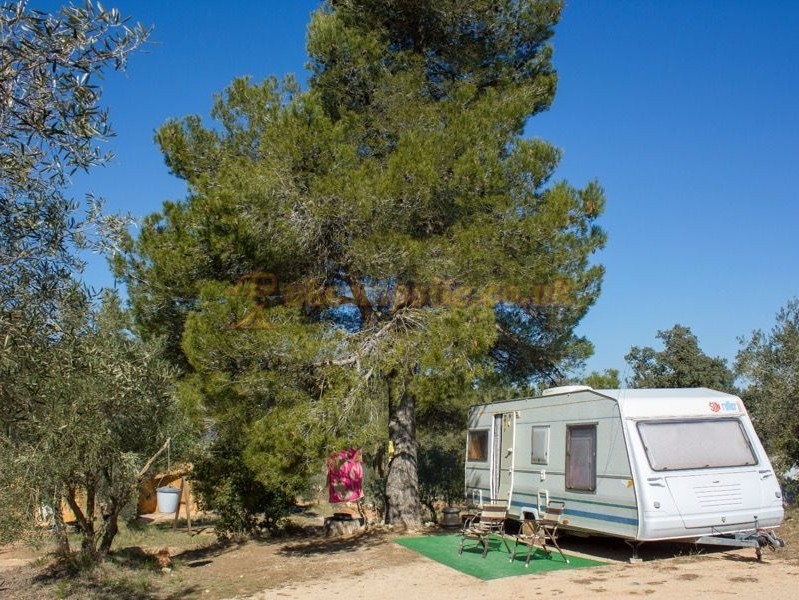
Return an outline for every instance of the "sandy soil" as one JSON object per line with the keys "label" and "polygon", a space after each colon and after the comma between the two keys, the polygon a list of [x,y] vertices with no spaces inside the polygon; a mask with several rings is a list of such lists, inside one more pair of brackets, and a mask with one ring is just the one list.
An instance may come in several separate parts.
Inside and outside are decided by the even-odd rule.
{"label": "sandy soil", "polygon": [[[415,559],[406,564],[369,566],[363,573],[344,573],[314,581],[286,585],[251,595],[252,599],[360,598],[376,600],[404,597],[430,600],[461,599],[554,597],[559,599],[610,598],[641,596],[666,599],[683,600],[691,598],[742,598],[799,599],[799,563],[768,556],[764,562],[758,563],[751,552],[737,552],[663,559],[655,559],[638,564],[615,563],[604,567],[528,575],[489,581],[481,581],[424,558]],[[409,550],[401,549],[402,553],[414,554]]]}
{"label": "sandy soil", "polygon": [[427,600],[554,597],[559,599],[608,598],[644,596],[663,599],[728,598],[799,599],[799,519],[792,513],[779,532],[789,546],[778,553],[765,552],[763,562],[756,561],[754,550],[722,551],[677,544],[652,544],[641,548],[642,563],[629,564],[630,551],[622,542],[610,540],[567,538],[561,543],[566,551],[609,563],[602,567],[526,575],[484,582],[441,565],[395,543],[393,533],[372,527],[368,533],[344,538],[322,538],[317,533],[221,546],[212,544],[200,549],[186,550],[170,548],[175,567],[168,573],[153,572],[146,587],[141,584],[141,571],[102,571],[82,587],[73,585],[65,595],[63,581],[42,577],[42,562],[19,566],[32,556],[21,549],[0,549],[0,598],[6,600],[42,599],[57,597],[82,598],[225,599],[366,599],[423,598]]}
{"label": "sandy soil", "polygon": [[693,548],[670,545],[642,550],[643,561],[635,564],[628,562],[629,552],[625,546],[599,543],[599,552],[574,552],[574,545],[583,550],[590,548],[591,541],[578,541],[571,544],[563,542],[570,552],[611,562],[603,567],[526,575],[488,581],[481,581],[418,555],[393,543],[390,551],[398,560],[398,564],[367,562],[349,571],[274,587],[249,596],[253,600],[303,598],[368,598],[372,600],[387,600],[399,597],[438,600],[453,598],[465,600],[491,598],[541,598],[552,597],[560,599],[611,598],[642,596],[667,600],[686,600],[690,598],[742,598],[799,599],[799,561],[784,553],[765,553],[763,562],[756,561],[754,550],[718,551],[706,550],[701,553],[674,556],[675,552],[696,552]]}

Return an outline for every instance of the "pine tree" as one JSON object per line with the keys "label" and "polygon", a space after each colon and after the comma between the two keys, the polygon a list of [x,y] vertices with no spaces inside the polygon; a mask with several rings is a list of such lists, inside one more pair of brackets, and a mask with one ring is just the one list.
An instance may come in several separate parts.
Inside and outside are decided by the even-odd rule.
{"label": "pine tree", "polygon": [[150,217],[123,266],[140,323],[151,331],[169,334],[189,373],[182,389],[243,440],[239,452],[258,479],[295,490],[324,453],[343,443],[371,447],[387,437],[393,450],[386,469],[387,520],[412,528],[420,525],[417,428],[464,428],[465,407],[491,388],[560,376],[559,367],[584,358],[591,346],[572,331],[597,297],[603,269],[588,262],[606,238],[595,222],[605,205],[602,190],[594,182],[582,190],[552,179],[561,153],[549,143],[522,136],[529,118],[551,105],[556,83],[548,40],[561,11],[560,2],[475,1],[335,1],[315,13],[308,31],[312,74],[307,92],[291,81],[256,84],[239,78],[217,99],[213,113],[219,127],[207,128],[197,116],[167,124],[157,135],[169,167],[190,184],[190,198]]}

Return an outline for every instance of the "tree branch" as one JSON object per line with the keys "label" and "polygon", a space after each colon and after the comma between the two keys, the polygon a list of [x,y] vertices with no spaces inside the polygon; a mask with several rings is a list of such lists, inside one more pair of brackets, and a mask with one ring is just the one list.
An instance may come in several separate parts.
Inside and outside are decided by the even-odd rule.
{"label": "tree branch", "polygon": [[142,469],[137,473],[137,479],[140,483],[144,477],[151,467],[157,458],[167,449],[171,442],[171,437],[169,437],[162,446],[147,462]]}

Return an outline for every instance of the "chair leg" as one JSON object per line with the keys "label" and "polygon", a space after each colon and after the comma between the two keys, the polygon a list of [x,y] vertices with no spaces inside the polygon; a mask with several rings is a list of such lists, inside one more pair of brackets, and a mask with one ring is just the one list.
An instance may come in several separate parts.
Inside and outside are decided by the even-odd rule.
{"label": "chair leg", "polygon": [[526,557],[525,566],[526,568],[529,567],[530,562],[534,548],[534,543],[531,542],[528,547],[528,552]]}
{"label": "chair leg", "polygon": [[462,553],[466,538],[464,537],[462,537],[459,548],[459,553],[458,551],[459,556],[463,554]]}
{"label": "chair leg", "polygon": [[[545,538],[545,545],[547,541],[551,543],[556,549],[561,556],[567,564],[569,563],[568,558],[564,554],[558,543],[555,535],[548,533]],[[545,548],[549,556],[552,552]]]}
{"label": "chair leg", "polygon": [[551,558],[551,552],[547,546],[547,539],[546,537],[542,537],[538,539],[540,540],[541,546],[547,558],[547,559]]}
{"label": "chair leg", "polygon": [[518,541],[514,546],[509,562],[513,563],[514,562],[518,546]]}
{"label": "chair leg", "polygon": [[568,558],[564,555],[564,554],[556,540],[557,539],[551,538],[552,543],[560,554],[561,556],[568,565],[569,562]]}
{"label": "chair leg", "polygon": [[482,557],[485,558],[487,554],[488,550],[488,538],[486,537],[481,539],[483,546],[483,552]]}

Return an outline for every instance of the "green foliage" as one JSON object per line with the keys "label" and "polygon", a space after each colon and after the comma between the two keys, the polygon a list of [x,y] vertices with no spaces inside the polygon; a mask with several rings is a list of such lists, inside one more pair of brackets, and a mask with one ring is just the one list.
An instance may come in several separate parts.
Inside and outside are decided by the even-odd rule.
{"label": "green foliage", "polygon": [[[34,518],[41,505],[50,505],[58,515],[63,502],[71,508],[82,531],[82,552],[93,558],[108,551],[116,533],[117,519],[128,504],[136,500],[145,462],[170,435],[178,442],[190,439],[190,433],[177,410],[172,393],[174,370],[164,360],[157,342],[143,342],[130,334],[128,321],[115,296],[107,294],[99,311],[92,311],[85,296],[76,291],[68,309],[61,313],[60,335],[47,346],[37,348],[35,376],[28,379],[12,378],[14,401],[1,416],[0,455],[4,468],[0,474],[0,487],[12,492],[3,495],[17,530],[2,530],[4,537],[17,537],[25,528],[34,526]],[[175,444],[176,453],[180,452],[180,443]]]}
{"label": "green foliage", "polygon": [[602,372],[593,371],[586,376],[580,379],[580,383],[587,385],[595,389],[619,389],[621,386],[619,375],[619,371],[616,369],[606,369]]}
{"label": "green foliage", "polygon": [[221,444],[214,444],[211,449],[211,453],[204,458],[195,461],[195,489],[203,509],[214,511],[220,516],[214,527],[220,537],[249,533],[261,528],[275,530],[284,518],[288,516],[290,507],[294,505],[296,497],[287,493],[282,489],[271,488],[256,479],[255,475],[240,459],[240,453],[230,452],[231,448]]}
{"label": "green foliage", "polygon": [[776,323],[769,332],[754,331],[748,339],[741,338],[742,347],[736,358],[736,370],[748,384],[743,393],[743,397],[759,435],[776,468],[781,472],[799,464],[799,419],[796,412],[796,401],[799,396],[799,299],[792,299],[776,314]]}
{"label": "green foliage", "polygon": [[94,143],[111,135],[107,112],[99,106],[101,91],[96,82],[107,68],[122,70],[129,54],[146,40],[148,33],[141,25],[130,27],[115,8],[107,11],[98,4],[87,2],[82,6],[63,6],[57,15],[28,10],[27,1],[3,2],[0,13],[3,54],[0,78],[4,99],[0,122],[0,180],[3,197],[15,198],[19,195],[46,193],[65,184],[70,169],[87,169],[108,160]]}
{"label": "green foliage", "polygon": [[448,505],[460,502],[464,499],[464,473],[463,466],[465,458],[465,438],[462,428],[451,427],[447,434],[424,434],[420,435],[419,470],[420,494],[423,503],[430,508],[431,512],[435,515],[434,507],[436,502],[441,501]]}
{"label": "green foliage", "polygon": [[[425,0],[415,2],[333,1],[312,16],[308,41],[312,72],[309,89],[301,92],[292,79],[255,84],[240,78],[215,99],[213,128],[194,115],[165,125],[156,135],[169,168],[189,184],[190,197],[149,218],[116,267],[128,284],[136,318],[146,335],[167,335],[174,359],[188,370],[180,395],[198,419],[208,418],[225,439],[241,436],[238,461],[269,489],[295,490],[331,450],[349,447],[375,448],[385,442],[387,425],[396,450],[387,474],[387,500],[397,505],[399,491],[416,490],[417,430],[438,433],[462,429],[465,406],[502,386],[556,378],[591,354],[590,343],[573,335],[573,329],[598,296],[603,270],[589,260],[604,244],[606,234],[594,223],[605,205],[602,190],[595,182],[581,189],[552,180],[561,153],[543,140],[520,138],[527,120],[551,104],[556,79],[547,42],[561,10],[558,2],[477,1],[471,3]],[[411,524],[418,521],[419,500],[411,493],[401,510]]]}
{"label": "green foliage", "polygon": [[563,6],[558,1],[519,2],[508,0],[474,0],[467,6],[456,0],[418,1],[338,0],[331,3],[334,10],[316,12],[309,29],[309,50],[314,77],[312,88],[323,93],[327,112],[337,117],[342,110],[361,111],[375,101],[375,79],[405,71],[412,65],[423,74],[425,82],[423,92],[436,100],[457,93],[464,81],[478,89],[502,88],[534,81],[540,86],[539,97],[528,108],[531,115],[547,108],[554,95],[556,79],[550,60],[552,51],[546,44]]}
{"label": "green foliage", "polygon": [[657,351],[650,347],[633,347],[625,357],[631,369],[631,375],[627,381],[628,386],[636,388],[680,388],[705,387],[716,390],[737,393],[734,373],[726,366],[726,360],[719,357],[710,357],[703,353],[699,347],[698,340],[688,327],[676,325],[669,330],[659,331],[655,337],[663,341],[664,347],[663,351]]}
{"label": "green foliage", "polygon": [[82,7],[66,6],[53,15],[30,10],[26,1],[5,1],[0,8],[0,43],[3,49],[0,59],[0,242],[0,336],[13,335],[17,343],[27,340],[34,344],[39,336],[52,336],[61,298],[70,294],[71,276],[83,266],[75,251],[87,247],[104,250],[112,245],[109,234],[118,234],[125,224],[122,219],[102,215],[100,202],[89,197],[86,217],[80,219],[76,213],[79,204],[62,194],[71,174],[104,163],[110,156],[101,152],[97,143],[112,135],[106,110],[100,105],[101,89],[96,83],[107,69],[123,69],[128,55],[145,41],[148,32],[140,26],[129,26],[116,10],[107,10],[88,1]]}
{"label": "green foliage", "polygon": [[780,476],[780,480],[784,499],[788,504],[796,505],[799,498],[799,479],[793,478],[788,478]]}
{"label": "green foliage", "polygon": [[69,549],[63,523],[59,523],[61,502],[65,500],[76,515],[83,533],[81,560],[93,561],[109,549],[117,529],[117,519],[137,491],[138,471],[176,421],[170,392],[173,370],[161,359],[158,341],[142,342],[134,338],[116,299],[108,295],[99,309],[74,280],[84,267],[78,253],[88,248],[106,252],[114,247],[127,220],[102,214],[100,201],[88,197],[85,216],[78,216],[80,203],[64,195],[72,174],[105,163],[109,158],[98,145],[113,134],[97,83],[106,71],[123,69],[129,54],[145,42],[148,33],[141,25],[130,26],[115,9],[107,10],[89,0],[79,7],[68,5],[51,14],[29,9],[27,1],[17,0],[0,4],[0,303],[0,400],[4,409],[0,415],[0,499],[4,508],[0,522],[0,539],[17,538],[33,525],[32,521],[43,504],[54,507],[63,551]]}

